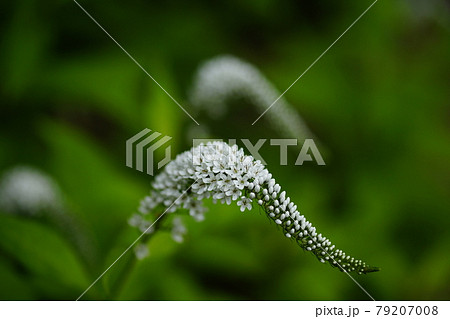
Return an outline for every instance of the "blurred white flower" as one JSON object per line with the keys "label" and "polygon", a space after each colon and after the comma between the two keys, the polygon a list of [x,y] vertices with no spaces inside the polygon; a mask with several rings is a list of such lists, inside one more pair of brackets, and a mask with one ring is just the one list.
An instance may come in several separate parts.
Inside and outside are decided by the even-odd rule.
{"label": "blurred white flower", "polygon": [[95,264],[97,258],[94,251],[92,238],[80,222],[65,209],[61,190],[55,181],[49,176],[38,169],[27,166],[17,166],[4,173],[0,181],[0,212],[9,214],[20,215],[36,218],[39,221],[47,223],[62,233],[62,235],[70,241],[84,260],[90,265]]}
{"label": "blurred white flower", "polygon": [[172,235],[173,240],[179,243],[182,243],[184,240],[184,236],[187,232],[187,230],[182,221],[181,218],[177,217],[173,219],[172,224],[171,237]]}
{"label": "blurred white flower", "polygon": [[62,206],[62,196],[59,188],[52,178],[37,169],[25,166],[19,166],[11,169],[4,174],[0,182],[0,210],[6,213],[29,215],[36,215],[45,212],[54,212],[59,210]]}
{"label": "blurred white flower", "polygon": [[134,251],[136,258],[140,260],[144,259],[149,256],[149,250],[147,245],[145,244],[140,244],[142,243],[138,244],[134,247]]}
{"label": "blurred white flower", "polygon": [[[219,56],[208,61],[200,66],[195,77],[193,86],[189,94],[191,105],[199,110],[205,111],[211,118],[218,119],[222,118],[225,114],[227,110],[227,104],[230,98],[245,98],[255,105],[259,114],[265,112],[277,99],[281,94],[263,75],[259,70],[252,65],[235,57],[226,55],[228,56]],[[274,110],[265,115],[280,132],[284,135],[301,139],[314,137],[303,120],[292,106],[282,96],[273,106]]]}

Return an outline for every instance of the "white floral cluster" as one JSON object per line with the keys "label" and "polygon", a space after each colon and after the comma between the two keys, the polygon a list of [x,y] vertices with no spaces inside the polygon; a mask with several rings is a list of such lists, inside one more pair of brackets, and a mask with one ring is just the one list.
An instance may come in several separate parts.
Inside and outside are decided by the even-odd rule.
{"label": "white floral cluster", "polygon": [[36,215],[43,212],[53,212],[59,210],[62,205],[61,193],[59,188],[52,178],[38,170],[27,166],[17,166],[6,172],[0,182],[0,209],[6,213],[29,215]]}
{"label": "white floral cluster", "polygon": [[[193,106],[208,113],[209,117],[217,119],[223,117],[227,110],[227,103],[230,97],[247,98],[258,108],[257,112],[262,113],[280,96],[280,92],[263,76],[260,71],[250,64],[232,56],[219,56],[204,63],[199,69],[195,77],[193,86],[190,92],[190,101]],[[311,138],[312,134],[303,120],[294,109],[282,96],[276,103],[276,112],[270,112],[267,116],[274,126],[283,134],[287,136],[303,138]]]}
{"label": "white floral cluster", "polygon": [[[211,142],[198,146],[177,156],[175,160],[168,164],[162,173],[156,177],[151,194],[141,202],[140,214],[133,216],[129,223],[145,231],[151,223],[151,212],[156,206],[160,205],[171,213],[180,208],[188,209],[190,215],[197,220],[203,220],[204,208],[202,201],[205,197],[228,204],[236,202],[241,211],[251,210],[254,204],[261,206],[270,218],[281,227],[288,238],[295,239],[302,248],[315,254],[322,263],[328,262],[343,271],[365,273],[377,270],[368,266],[360,260],[354,259],[335,247],[328,239],[317,232],[315,227],[298,211],[297,207],[286,194],[261,162],[246,154],[235,145],[231,146],[223,142]],[[185,232],[184,226],[180,229]]]}

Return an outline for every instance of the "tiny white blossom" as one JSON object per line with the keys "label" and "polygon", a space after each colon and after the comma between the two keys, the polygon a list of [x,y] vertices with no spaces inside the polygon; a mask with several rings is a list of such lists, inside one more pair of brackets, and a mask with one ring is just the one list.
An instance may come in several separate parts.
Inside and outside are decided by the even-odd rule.
{"label": "tiny white blossom", "polygon": [[236,180],[235,183],[236,187],[241,190],[245,188],[248,184],[247,178],[244,176],[239,175]]}
{"label": "tiny white blossom", "polygon": [[149,256],[149,250],[147,245],[143,244],[137,244],[134,249],[135,254],[137,259],[141,260],[144,259]]}
{"label": "tiny white blossom", "polygon": [[237,202],[238,206],[240,206],[240,209],[242,212],[246,210],[245,209],[251,210],[252,209],[252,205],[251,204],[252,200],[246,197],[242,196],[240,201]]}
{"label": "tiny white blossom", "polygon": [[231,197],[234,202],[236,200],[240,197],[242,193],[240,189],[236,188],[228,190],[225,194],[226,194],[226,195]]}
{"label": "tiny white blossom", "polygon": [[176,217],[178,218],[174,218],[172,222],[172,228],[171,235],[174,241],[180,243],[184,241],[184,236],[187,232],[187,230],[183,223],[181,219],[181,218]]}

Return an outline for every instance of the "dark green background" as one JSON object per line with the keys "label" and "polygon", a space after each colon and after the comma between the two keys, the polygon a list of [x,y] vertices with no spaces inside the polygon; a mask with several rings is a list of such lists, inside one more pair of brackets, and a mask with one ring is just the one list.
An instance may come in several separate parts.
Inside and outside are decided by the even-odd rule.
{"label": "dark green background", "polygon": [[[284,96],[306,120],[320,142],[327,165],[279,166],[275,148],[267,166],[309,220],[341,249],[383,269],[378,273],[355,277],[377,300],[450,299],[449,217],[450,209],[449,59],[450,55],[448,8],[443,1],[423,1],[381,0]],[[172,154],[190,148],[185,136],[191,120],[71,0],[15,0],[0,3],[0,126],[0,172],[21,163],[36,166],[55,178],[64,193],[67,209],[91,234],[95,259],[83,260],[61,234],[43,220],[0,214],[0,299],[75,299],[139,234],[126,223],[150,187],[151,177],[125,166],[125,140],[146,127],[172,137]],[[199,63],[220,54],[233,54],[257,66],[280,91],[284,91],[369,5],[372,1],[278,1],[274,0],[216,1],[79,1],[118,42],[169,92],[190,111],[187,94]],[[205,221],[199,224],[187,219],[189,232],[184,244],[175,244],[167,233],[157,234],[150,243],[150,257],[137,263],[121,291],[110,291],[107,278],[98,282],[83,299],[194,300],[330,300],[369,299],[346,275],[320,263],[291,242],[256,210],[242,214],[236,206],[211,205]],[[230,137],[245,137],[253,129],[240,123],[226,123]],[[248,125],[259,115],[248,108]],[[122,267],[120,262],[110,270],[111,276]]]}

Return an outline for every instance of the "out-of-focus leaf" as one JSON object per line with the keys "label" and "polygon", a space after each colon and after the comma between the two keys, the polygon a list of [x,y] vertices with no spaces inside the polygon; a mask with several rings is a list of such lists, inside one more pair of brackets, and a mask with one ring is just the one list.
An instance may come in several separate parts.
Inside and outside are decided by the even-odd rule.
{"label": "out-of-focus leaf", "polygon": [[146,76],[126,55],[122,55],[118,52],[114,54],[86,56],[78,57],[70,60],[56,61],[46,70],[46,75],[38,85],[45,91],[51,91],[53,98],[60,101],[69,107],[75,109],[84,108],[89,109],[93,107],[99,108],[103,112],[111,117],[128,125],[139,120],[139,116],[137,100],[137,88],[138,80]]}
{"label": "out-of-focus leaf", "polygon": [[24,97],[26,91],[39,76],[51,36],[50,31],[42,20],[37,17],[34,1],[18,1],[18,5],[13,15],[2,44],[1,49],[3,53],[0,57],[0,62],[3,67],[2,76],[5,87],[4,92],[7,96],[20,97]]}
{"label": "out-of-focus leaf", "polygon": [[126,221],[135,210],[145,190],[141,189],[121,172],[125,169],[125,136],[122,143],[118,143],[117,148],[124,149],[124,159],[122,163],[118,164],[111,159],[106,151],[83,135],[68,127],[47,123],[43,130],[43,134],[51,149],[51,161],[56,174],[67,196],[77,213],[86,225],[91,228],[91,232],[96,238],[99,244],[100,254],[105,254],[114,244],[118,234],[124,227],[129,227]]}
{"label": "out-of-focus leaf", "polygon": [[5,261],[0,259],[0,285],[4,288],[0,290],[0,300],[30,300],[35,298],[33,293],[33,289],[28,280],[27,276],[18,272],[14,270],[14,268]]}
{"label": "out-of-focus leaf", "polygon": [[0,236],[2,239],[0,245],[6,252],[23,265],[28,272],[46,281],[47,285],[57,287],[59,291],[66,291],[62,296],[68,296],[68,292],[72,292],[74,298],[77,292],[83,290],[89,283],[82,265],[80,261],[68,243],[50,228],[41,224],[35,220],[31,220],[1,214],[0,217]]}

